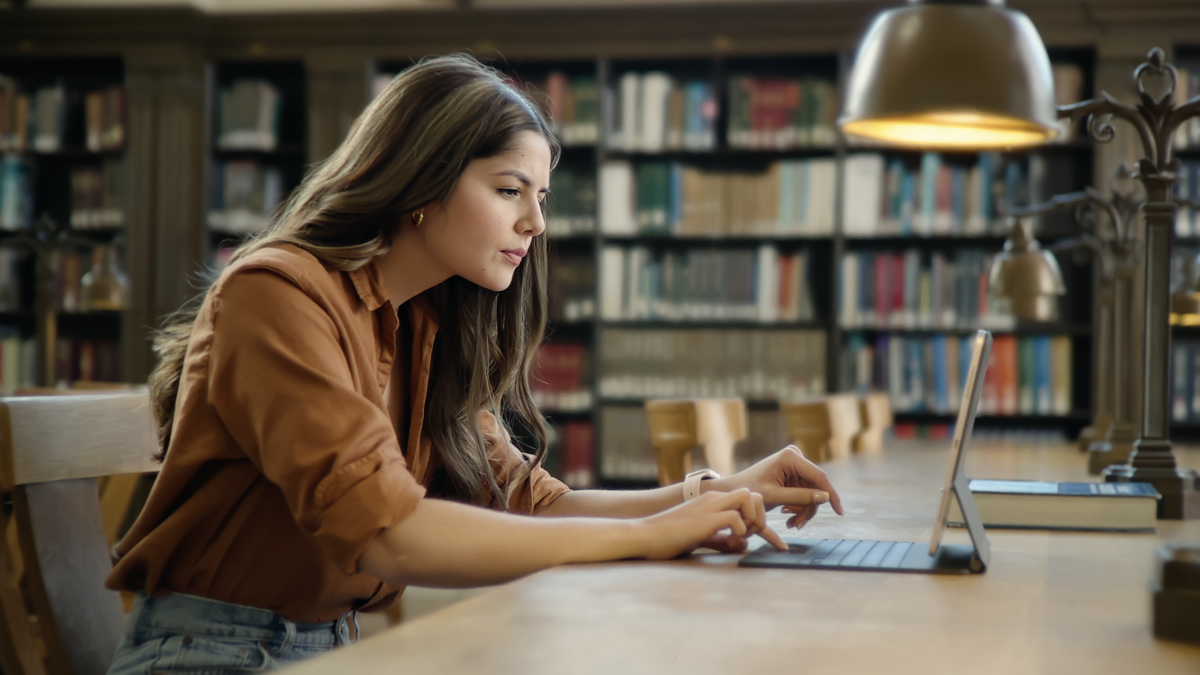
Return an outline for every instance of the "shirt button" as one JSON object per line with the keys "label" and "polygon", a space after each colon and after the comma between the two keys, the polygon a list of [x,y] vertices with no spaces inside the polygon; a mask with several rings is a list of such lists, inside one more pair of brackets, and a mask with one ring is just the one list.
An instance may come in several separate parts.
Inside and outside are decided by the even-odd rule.
{"label": "shirt button", "polygon": [[182,640],[182,644],[185,646],[190,646],[193,642],[193,638],[189,636],[185,636]]}

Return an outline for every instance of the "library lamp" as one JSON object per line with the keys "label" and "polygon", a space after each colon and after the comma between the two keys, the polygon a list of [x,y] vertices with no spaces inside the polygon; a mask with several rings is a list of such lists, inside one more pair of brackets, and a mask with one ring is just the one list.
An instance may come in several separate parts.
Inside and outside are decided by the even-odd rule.
{"label": "library lamp", "polygon": [[995,257],[989,276],[989,292],[1008,301],[1012,314],[1020,319],[1046,322],[1058,320],[1058,298],[1066,292],[1060,268],[1056,259],[1050,252],[1042,249],[1033,235],[1030,221],[1023,217],[1011,218],[1009,235],[1002,252]]}
{"label": "library lamp", "polygon": [[1185,280],[1181,287],[1171,294],[1169,320],[1172,325],[1200,326],[1200,276],[1196,273],[1200,271],[1200,255],[1188,263],[1189,264]]}
{"label": "library lamp", "polygon": [[1002,0],[909,0],[909,6],[886,11],[877,17],[860,43],[839,125],[846,134],[866,140],[923,149],[964,150],[1025,147],[1041,144],[1058,136],[1051,68],[1048,55],[1036,28],[1025,14],[1005,8]]}

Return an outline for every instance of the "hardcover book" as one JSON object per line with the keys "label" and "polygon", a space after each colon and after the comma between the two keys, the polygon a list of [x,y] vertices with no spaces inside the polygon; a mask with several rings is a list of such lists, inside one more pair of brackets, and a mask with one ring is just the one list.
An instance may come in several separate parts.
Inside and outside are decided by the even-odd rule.
{"label": "hardcover book", "polygon": [[[1136,532],[1156,532],[1156,506],[1160,495],[1151,485],[1144,483],[1102,483],[1050,482],[1015,480],[977,480],[970,480],[969,485],[985,527],[1027,529],[1051,529]],[[961,526],[964,518],[953,503],[948,521],[951,525]]]}

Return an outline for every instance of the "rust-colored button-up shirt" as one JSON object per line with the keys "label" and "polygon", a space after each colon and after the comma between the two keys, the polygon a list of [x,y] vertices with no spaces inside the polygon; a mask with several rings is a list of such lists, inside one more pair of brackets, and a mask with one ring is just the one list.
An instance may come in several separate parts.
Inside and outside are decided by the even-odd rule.
{"label": "rust-colored button-up shirt", "polygon": [[[109,587],[160,594],[175,591],[271,610],[297,622],[329,621],[353,608],[382,609],[403,590],[359,571],[357,563],[369,540],[413,512],[429,481],[431,444],[422,427],[437,322],[424,297],[406,303],[411,334],[398,342],[412,345],[411,355],[397,355],[398,316],[374,263],[349,273],[328,268],[302,249],[287,245],[260,250],[231,266],[207,293],[187,349],[168,454],[145,508],[116,551],[121,557],[107,581]],[[510,510],[534,514],[568,489],[540,468],[515,491]],[[492,462],[502,483],[526,459],[505,443],[492,443]],[[407,429],[404,451],[397,430]]]}

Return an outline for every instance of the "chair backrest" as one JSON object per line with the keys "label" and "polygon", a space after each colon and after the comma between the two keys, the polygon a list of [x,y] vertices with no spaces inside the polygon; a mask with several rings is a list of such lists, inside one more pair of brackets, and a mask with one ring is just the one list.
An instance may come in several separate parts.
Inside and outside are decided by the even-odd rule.
{"label": "chair backrest", "polygon": [[893,416],[889,398],[886,394],[879,392],[871,392],[860,397],[859,405],[862,430],[854,437],[853,446],[854,452],[867,453],[874,453],[882,451],[885,431],[893,425]]}
{"label": "chair backrest", "polygon": [[850,454],[853,441],[860,430],[862,423],[858,398],[851,394],[833,394],[811,401],[796,403],[783,403],[780,407],[787,435],[791,441],[801,448],[807,458],[815,462],[822,462],[845,457]]}
{"label": "chair backrest", "polygon": [[153,457],[159,446],[146,393],[109,393],[74,396],[19,397],[0,400],[0,485],[12,491],[19,538],[31,592],[46,647],[51,674],[88,675],[106,672],[123,633],[124,615],[118,593],[104,589],[104,580],[112,568],[100,507],[96,477],[159,471],[159,464]]}
{"label": "chair backrest", "polygon": [[691,467],[690,450],[701,447],[707,465],[719,473],[728,474],[734,472],[733,449],[736,442],[745,439],[747,435],[746,407],[743,399],[671,399],[667,400],[649,400],[645,404],[652,444],[655,448],[660,486],[680,482]]}

